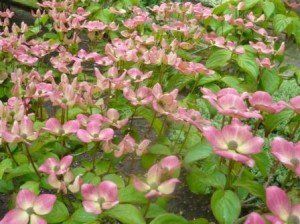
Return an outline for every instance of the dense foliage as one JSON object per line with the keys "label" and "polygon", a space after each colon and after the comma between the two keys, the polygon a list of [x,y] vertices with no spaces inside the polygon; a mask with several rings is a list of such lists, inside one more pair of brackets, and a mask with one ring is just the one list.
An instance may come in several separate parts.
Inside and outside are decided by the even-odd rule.
{"label": "dense foliage", "polygon": [[[274,100],[272,96],[280,87],[284,80],[293,80],[299,84],[300,78],[299,68],[284,61],[286,40],[300,44],[300,19],[291,8],[296,6],[277,0],[256,0],[228,1],[213,9],[198,3],[164,3],[148,8],[137,7],[139,0],[129,0],[115,1],[53,0],[40,2],[38,10],[32,13],[35,18],[34,25],[12,24],[14,13],[9,10],[0,12],[1,21],[0,50],[1,63],[0,116],[0,192],[11,197],[10,209],[2,219],[1,224],[73,223],[178,224],[205,224],[211,221],[224,224],[243,223],[249,224],[280,223],[296,224],[300,222],[299,178],[300,174],[300,145],[299,141],[300,111],[300,94],[287,100]],[[176,193],[187,189],[194,195],[206,195],[213,216],[188,217],[179,213],[175,214],[167,205],[186,199],[176,197]],[[205,203],[196,199],[188,203],[197,204]]]}

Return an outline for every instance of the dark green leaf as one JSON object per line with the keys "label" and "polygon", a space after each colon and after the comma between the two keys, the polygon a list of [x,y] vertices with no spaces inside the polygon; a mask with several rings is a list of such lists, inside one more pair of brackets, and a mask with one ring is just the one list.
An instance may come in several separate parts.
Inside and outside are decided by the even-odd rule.
{"label": "dark green leaf", "polygon": [[57,200],[52,210],[49,214],[45,215],[44,217],[47,221],[49,223],[60,223],[68,219],[69,217],[69,213],[67,208],[64,203],[61,202]]}
{"label": "dark green leaf", "polygon": [[221,49],[212,53],[208,59],[206,63],[206,66],[209,68],[214,68],[221,67],[225,66],[230,59],[231,57],[231,51],[223,49]]}
{"label": "dark green leaf", "polygon": [[149,223],[152,224],[176,224],[174,223],[179,224],[188,224],[188,221],[182,217],[174,214],[165,214],[161,215],[157,217]]}

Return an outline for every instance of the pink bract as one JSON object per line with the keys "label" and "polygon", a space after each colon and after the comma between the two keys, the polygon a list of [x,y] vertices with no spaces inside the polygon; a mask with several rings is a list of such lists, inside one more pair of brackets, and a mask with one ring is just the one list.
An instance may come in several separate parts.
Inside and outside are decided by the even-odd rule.
{"label": "pink bract", "polygon": [[251,157],[252,154],[256,154],[260,152],[264,143],[263,139],[259,137],[254,137],[250,130],[250,127],[241,123],[238,119],[233,119],[232,124],[224,126],[221,130],[219,130],[212,126],[203,128],[203,134],[208,141],[213,147],[213,150],[217,155],[243,163],[251,167],[255,166],[254,165],[254,161]]}
{"label": "pink bract", "polygon": [[300,142],[296,143],[290,142],[280,137],[276,137],[271,143],[271,153],[282,163],[288,168],[292,170],[296,173],[297,176],[300,176]]}
{"label": "pink bract", "polygon": [[117,185],[114,183],[110,181],[104,181],[99,184],[100,185],[95,186],[91,184],[84,184],[82,187],[81,192],[83,197],[83,201],[82,203],[84,208],[86,212],[96,214],[96,215],[100,214],[105,210],[111,209],[119,203],[118,198],[118,192]]}
{"label": "pink bract", "polygon": [[21,190],[18,194],[16,200],[16,208],[8,212],[0,222],[0,224],[16,224],[39,223],[44,224],[48,223],[42,218],[42,216],[50,213],[53,207],[56,200],[56,196],[51,194],[42,194],[37,196],[32,192],[26,189],[27,190]]}

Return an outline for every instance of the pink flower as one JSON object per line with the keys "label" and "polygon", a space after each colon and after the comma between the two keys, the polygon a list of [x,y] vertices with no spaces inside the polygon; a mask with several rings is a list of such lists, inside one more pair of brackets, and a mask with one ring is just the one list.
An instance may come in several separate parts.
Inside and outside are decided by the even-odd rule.
{"label": "pink flower", "polygon": [[101,123],[105,122],[106,120],[106,118],[100,114],[93,114],[89,116],[89,117],[83,114],[78,114],[76,118],[77,118],[77,120],[80,124],[82,126],[86,127],[89,122],[94,121]]}
{"label": "pink flower", "polygon": [[223,157],[237,161],[245,164],[251,167],[255,166],[254,165],[254,160],[249,156],[252,154],[256,154],[260,152],[264,142],[262,138],[258,137],[254,137],[250,131],[250,126],[244,125],[237,119],[233,119],[232,123],[230,125],[226,125],[222,130],[218,130],[214,127],[203,127],[203,134],[205,137],[211,144],[215,153]]}
{"label": "pink flower", "polygon": [[288,106],[290,108],[293,110],[295,111],[293,112],[300,114],[300,96],[297,96],[295,97],[291,99],[290,98],[290,102]]}
{"label": "pink flower", "polygon": [[140,144],[136,143],[136,142],[128,133],[119,144],[118,146],[118,150],[114,152],[114,154],[116,157],[120,157],[125,154],[130,153],[136,152],[137,155],[140,156],[146,152],[147,148],[151,141],[147,139],[143,140]]}
{"label": "pink flower", "polygon": [[146,175],[146,182],[144,182],[140,180],[135,176],[133,176],[133,184],[136,189],[141,192],[146,192],[146,196],[148,199],[164,195],[168,195],[174,192],[176,185],[176,184],[180,182],[177,178],[170,178],[170,177],[174,172],[175,170],[180,168],[180,162],[176,156],[170,156],[172,157],[167,157],[164,159],[159,163],[155,164],[151,167]]}
{"label": "pink flower", "polygon": [[288,197],[288,196],[283,190],[276,186],[271,186],[266,189],[266,202],[267,206],[272,213],[273,214],[266,214],[265,216],[267,220],[274,224],[295,223],[299,223],[300,219],[300,204],[293,205]]}
{"label": "pink flower", "polygon": [[46,224],[47,222],[41,216],[45,215],[50,213],[53,207],[56,200],[56,196],[51,194],[44,194],[37,196],[29,190],[25,189],[18,192],[16,200],[16,208],[8,212],[5,216],[0,222],[0,224],[25,224],[29,223],[34,224],[32,223]]}
{"label": "pink flower", "polygon": [[110,181],[102,181],[98,186],[94,186],[91,184],[83,184],[81,191],[83,197],[83,201],[82,203],[84,208],[86,212],[96,214],[96,215],[100,214],[105,210],[106,210],[110,209],[115,206],[119,203],[118,198],[118,192],[117,185],[114,183]]}
{"label": "pink flower", "polygon": [[39,167],[39,171],[49,175],[49,176],[47,180],[48,184],[59,191],[63,191],[66,195],[68,189],[73,193],[78,193],[82,184],[82,180],[80,175],[75,178],[74,177],[73,173],[70,171],[70,167],[73,160],[73,157],[69,155],[64,157],[59,161],[55,158],[49,158]]}
{"label": "pink flower", "polygon": [[244,224],[265,224],[269,223],[274,224],[289,224],[287,223],[295,224],[299,223],[300,219],[300,204],[293,205],[287,194],[283,190],[276,186],[271,186],[266,189],[266,202],[267,206],[272,213],[260,215],[254,212],[251,213]]}
{"label": "pink flower", "polygon": [[138,83],[143,81],[151,77],[152,73],[152,71],[145,73],[141,72],[139,69],[135,68],[132,68],[128,70],[127,73],[134,81]]}
{"label": "pink flower", "polygon": [[249,97],[249,101],[251,105],[251,106],[258,110],[273,114],[275,113],[279,113],[281,111],[286,107],[285,103],[286,102],[280,101],[277,103],[273,102],[272,98],[269,93],[261,91],[258,91],[254,93]]}
{"label": "pink flower", "polygon": [[139,105],[148,105],[153,99],[152,90],[147,87],[142,86],[135,91],[127,87],[123,89],[123,91],[124,97],[130,101],[132,105],[136,106]]}
{"label": "pink flower", "polygon": [[122,119],[120,119],[120,115],[118,111],[115,109],[111,108],[109,109],[108,110],[106,115],[107,119],[106,122],[115,127],[119,129],[126,125],[128,121],[128,118]]}
{"label": "pink flower", "polygon": [[271,153],[282,163],[288,168],[292,170],[300,177],[300,142],[294,144],[293,142],[289,142],[286,140],[280,137],[276,137],[271,143]]}
{"label": "pink flower", "polygon": [[260,67],[262,67],[270,69],[274,67],[276,65],[272,65],[270,59],[268,58],[261,58],[263,59],[256,58],[256,62],[258,63]]}
{"label": "pink flower", "polygon": [[169,93],[163,93],[161,85],[158,82],[153,88],[152,92],[154,96],[154,99],[152,105],[155,111],[159,112],[159,113],[168,115],[169,114],[176,112],[176,111],[178,108],[178,103],[176,99],[178,94],[178,89],[176,89]]}
{"label": "pink flower", "polygon": [[64,157],[59,161],[55,158],[49,158],[39,167],[39,171],[50,175],[51,174],[60,175],[64,174],[69,170],[73,160],[73,157],[69,155]]}
{"label": "pink flower", "polygon": [[201,91],[204,95],[202,97],[208,100],[212,106],[216,108],[220,114],[230,116],[234,118],[256,118],[261,119],[262,117],[259,113],[258,111],[253,111],[249,110],[247,106],[244,101],[244,100],[247,95],[246,93],[240,95],[235,89],[231,88],[226,88],[221,90],[217,93],[216,94],[214,93],[210,90],[206,88],[202,88]]}
{"label": "pink flower", "polygon": [[79,122],[76,120],[71,120],[62,125],[61,124],[56,118],[51,118],[46,121],[45,126],[43,129],[55,135],[60,136],[66,135],[73,134],[77,132],[80,126]]}
{"label": "pink flower", "polygon": [[200,112],[193,109],[188,109],[181,107],[179,107],[177,113],[173,115],[173,118],[176,120],[181,120],[186,122],[194,126],[200,130],[202,130],[203,126],[211,125],[210,124],[211,122],[205,119],[201,116]]}
{"label": "pink flower", "polygon": [[88,29],[89,32],[98,31],[103,31],[106,27],[106,26],[103,22],[97,21],[89,21],[85,23],[82,26],[82,28],[84,28]]}
{"label": "pink flower", "polygon": [[270,47],[263,43],[264,42],[259,42],[255,43],[250,41],[249,44],[250,42],[250,46],[252,46],[258,53],[267,54],[273,54],[274,50],[273,47]]}
{"label": "pink flower", "polygon": [[244,224],[266,224],[266,223],[262,216],[259,214],[255,212],[253,212],[249,214],[247,218],[247,219]]}
{"label": "pink flower", "polygon": [[95,142],[102,141],[108,141],[112,139],[114,135],[114,131],[111,128],[101,129],[101,123],[96,121],[91,121],[87,124],[86,129],[79,129],[77,132],[77,137],[83,142],[87,143],[95,141]]}
{"label": "pink flower", "polygon": [[33,123],[28,116],[24,116],[19,124],[16,120],[14,123],[11,129],[11,131],[7,131],[7,130],[3,132],[3,137],[6,142],[10,142],[11,143],[16,142],[14,143],[21,142],[31,142],[37,139],[39,134],[38,132],[34,131],[34,125]]}

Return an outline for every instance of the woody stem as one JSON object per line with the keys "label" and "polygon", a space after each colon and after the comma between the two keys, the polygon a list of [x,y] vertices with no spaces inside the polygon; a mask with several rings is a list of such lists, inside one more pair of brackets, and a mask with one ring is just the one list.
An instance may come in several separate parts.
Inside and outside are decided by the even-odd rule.
{"label": "woody stem", "polygon": [[27,156],[33,168],[39,179],[41,179],[41,177],[36,167],[29,151],[28,145],[25,143],[23,143]]}

